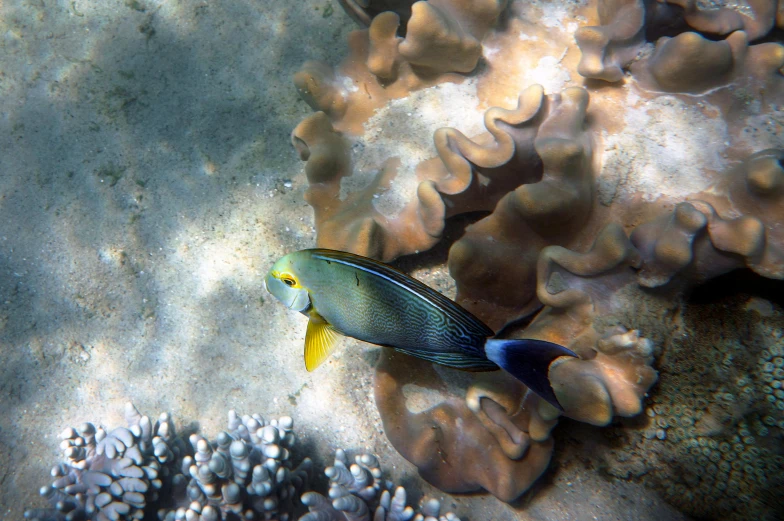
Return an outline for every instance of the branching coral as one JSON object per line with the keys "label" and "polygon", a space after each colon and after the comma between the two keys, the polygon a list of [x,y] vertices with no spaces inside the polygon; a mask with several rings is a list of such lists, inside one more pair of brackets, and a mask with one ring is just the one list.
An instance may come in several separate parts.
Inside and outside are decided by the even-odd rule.
{"label": "branching coral", "polygon": [[336,452],[334,464],[324,471],[330,481],[329,500],[317,492],[302,493],[310,481],[312,461],[307,457],[294,469],[290,457],[296,439],[291,417],[267,420],[258,415],[240,417],[233,410],[229,412],[228,431],[221,432],[214,443],[195,433],[189,436],[192,452],[188,454],[183,438],[175,433],[173,422],[163,413],[155,426],[129,402],[125,410],[128,428],[118,428],[109,432],[90,423],[62,432],[65,462],[53,468],[54,483],[40,492],[54,508],[27,510],[24,517],[33,520],[75,521],[92,519],[100,521],[142,519],[157,513],[159,520],[213,521],[238,518],[283,521],[291,518],[300,503],[310,509],[299,521],[369,521],[372,511],[374,521],[461,521],[453,512],[440,513],[440,501],[424,497],[421,512],[406,505],[406,490],[382,479],[383,474],[376,456],[361,454],[351,466],[343,449]]}
{"label": "branching coral", "polygon": [[[184,493],[188,506],[166,511],[163,520],[190,518],[197,514],[206,520],[224,518],[232,513],[247,518],[255,518],[287,520],[292,509],[309,480],[311,461],[307,457],[294,469],[290,459],[290,452],[295,442],[292,418],[285,417],[267,422],[259,415],[239,417],[234,411],[229,411],[228,431],[220,432],[214,444],[196,434],[189,436],[194,455],[183,457],[181,464],[183,474],[191,477]],[[165,513],[159,510],[159,516]]]}
{"label": "branching coral", "polygon": [[176,475],[176,460],[184,454],[183,442],[177,437],[168,415],[163,414],[154,425],[147,416],[143,416],[129,402],[124,410],[128,428],[117,428],[109,431],[86,422],[76,429],[68,428],[61,435],[65,461],[52,469],[52,475],[55,479],[51,486],[43,487],[40,492],[52,505],[53,509],[32,509],[25,513],[25,518],[41,520],[66,520],[95,519],[99,520],[142,519],[148,506],[168,494],[173,484],[178,481]]}
{"label": "branching coral", "polygon": [[460,521],[456,515],[450,512],[440,514],[441,506],[439,500],[425,498],[420,513],[407,505],[406,492],[402,486],[394,487],[392,483],[382,479],[382,472],[377,458],[369,454],[355,456],[355,462],[351,465],[343,449],[337,449],[333,466],[327,467],[324,472],[330,481],[329,499],[316,492],[308,492],[302,496],[303,503],[311,510],[298,521],[370,521],[372,512],[372,521]]}
{"label": "branching coral", "polygon": [[[465,9],[462,2],[417,2],[403,38],[397,14],[365,11],[369,30],[351,36],[352,57],[334,71],[306,67],[304,76],[324,78],[330,95],[304,95],[320,113],[308,119],[293,133],[310,181],[308,198],[316,212],[319,244],[390,260],[431,247],[440,237],[447,217],[477,210],[490,213],[470,226],[449,252],[448,267],[457,284],[457,300],[498,331],[562,343],[581,355],[554,363],[549,374],[566,416],[598,426],[639,414],[657,375],[652,364],[674,329],[680,299],[693,287],[734,269],[748,268],[765,277],[784,278],[782,250],[782,149],[784,145],[784,46],[774,41],[755,43],[771,31],[778,3],[762,0],[742,5],[600,0],[587,8],[572,5],[557,13],[542,5],[511,1],[502,26],[491,26],[499,15],[492,8],[477,29],[467,29],[480,46],[448,23],[437,22],[436,12]],[[506,501],[518,496],[536,480],[549,463],[558,412],[506,376],[479,377],[456,388],[440,371],[418,376],[401,357],[383,355],[377,369],[376,398],[390,441],[433,484],[450,491],[488,490]],[[425,13],[430,13],[429,48],[442,50],[443,64],[410,54]],[[417,123],[423,111],[438,113],[446,123],[431,126],[432,147],[412,146],[410,134],[421,135]],[[433,407],[421,411],[406,396],[411,384],[442,396]],[[476,105],[483,108],[484,128],[476,126]],[[529,319],[526,330],[515,331],[514,320]],[[477,100],[473,106],[458,96],[466,93]]]}
{"label": "branching coral", "polygon": [[87,422],[77,429],[68,428],[62,435],[65,462],[53,468],[52,474],[56,479],[52,486],[42,488],[41,493],[54,508],[29,510],[24,514],[28,519],[77,521],[84,519],[106,520],[141,519],[150,512],[156,512],[161,520],[219,520],[235,514],[250,518],[286,520],[309,478],[310,460],[306,458],[296,469],[292,467],[289,450],[295,442],[291,418],[285,417],[267,424],[259,415],[239,417],[231,410],[229,414],[229,432],[222,432],[214,444],[194,433],[190,438],[194,455],[187,455],[184,440],[176,435],[173,423],[165,413],[154,425],[129,402],[125,411],[128,428],[118,428],[108,432]]}

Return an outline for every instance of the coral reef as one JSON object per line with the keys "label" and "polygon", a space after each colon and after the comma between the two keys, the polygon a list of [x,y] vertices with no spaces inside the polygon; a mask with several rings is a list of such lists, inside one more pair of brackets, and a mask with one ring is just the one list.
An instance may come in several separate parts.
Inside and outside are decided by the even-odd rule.
{"label": "coral reef", "polygon": [[[470,226],[449,250],[448,267],[457,287],[456,300],[498,332],[567,344],[581,359],[554,362],[549,376],[566,416],[594,425],[609,425],[614,418],[637,416],[658,375],[653,366],[675,325],[667,317],[677,315],[682,297],[697,285],[742,267],[768,278],[784,278],[781,233],[784,81],[784,46],[774,40],[756,44],[773,28],[777,3],[763,0],[742,6],[615,0],[558,7],[511,1],[508,6],[480,1],[473,9],[491,6],[476,27],[458,29],[448,21],[467,18],[464,2],[445,0],[413,3],[404,38],[398,35],[399,14],[375,11],[382,4],[353,2],[355,13],[369,29],[351,35],[351,56],[336,70],[308,63],[295,81],[305,100],[318,111],[293,131],[292,139],[306,164],[309,186],[307,199],[315,211],[319,244],[388,260],[434,246],[450,216],[477,211],[490,213]],[[552,430],[561,414],[504,376],[479,376],[455,388],[451,373],[410,367],[403,357],[383,354],[377,367],[376,400],[390,441],[434,485],[453,492],[485,489],[507,501],[519,496],[542,474],[552,455]],[[442,398],[425,411],[413,406],[405,390],[413,384]],[[412,51],[420,39],[444,57],[438,65]],[[736,512],[746,496],[735,494],[720,508]],[[430,110],[442,121],[419,125]],[[430,19],[426,33],[418,21]]]}
{"label": "coral reef", "polygon": [[[693,1],[676,1],[647,3],[637,0],[603,0],[598,3],[598,25],[582,27],[576,31],[575,38],[582,53],[578,71],[583,77],[612,82],[622,81],[625,70],[646,50],[645,32],[667,31],[679,26],[680,35],[658,38],[653,55],[642,61],[656,79],[656,88],[675,92],[695,92],[726,83],[731,76],[743,80],[742,74],[754,74],[752,70],[769,67],[768,79],[773,79],[777,70],[782,66],[782,56],[776,45],[760,44],[749,49],[748,42],[758,40],[768,34],[773,27],[776,2],[762,0],[737,11],[727,6],[706,8]],[[725,36],[724,40],[714,41],[704,38],[700,33]],[[678,14],[673,5],[683,7],[683,11]],[[688,31],[688,26],[699,32]],[[639,65],[634,72],[639,75]]]}
{"label": "coral reef", "polygon": [[190,451],[167,414],[162,414],[155,425],[129,402],[124,410],[128,427],[108,431],[89,422],[61,433],[65,461],[52,469],[54,483],[39,492],[54,508],[26,510],[25,517],[30,520],[57,521],[143,519],[156,515],[162,521],[182,520],[257,519],[286,521],[305,505],[310,512],[299,517],[299,521],[370,521],[372,512],[374,521],[461,521],[453,512],[440,513],[441,505],[437,499],[424,497],[419,512],[406,504],[406,490],[385,480],[377,458],[369,454],[358,455],[352,465],[342,449],[337,449],[333,465],[324,469],[330,485],[327,498],[317,492],[303,492],[311,481],[312,461],[305,457],[295,469],[290,455],[296,441],[292,419],[286,416],[266,421],[258,414],[239,417],[234,410],[229,412],[228,431],[221,432],[213,443],[195,433],[189,435]]}

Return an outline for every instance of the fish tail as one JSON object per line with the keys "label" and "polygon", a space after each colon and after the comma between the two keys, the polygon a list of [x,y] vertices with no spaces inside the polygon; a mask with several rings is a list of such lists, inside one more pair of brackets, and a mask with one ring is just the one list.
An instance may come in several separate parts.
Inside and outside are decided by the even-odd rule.
{"label": "fish tail", "polygon": [[556,359],[562,356],[577,357],[575,353],[561,345],[546,341],[531,339],[488,339],[485,345],[485,355],[493,362],[519,380],[539,396],[560,410],[564,411],[557,399],[548,377],[550,364]]}

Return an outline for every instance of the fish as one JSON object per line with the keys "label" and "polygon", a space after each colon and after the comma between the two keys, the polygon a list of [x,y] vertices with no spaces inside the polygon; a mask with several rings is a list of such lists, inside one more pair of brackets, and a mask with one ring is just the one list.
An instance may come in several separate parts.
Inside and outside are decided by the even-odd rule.
{"label": "fish", "polygon": [[538,339],[496,339],[493,330],[460,305],[418,280],[386,264],[367,257],[330,249],[306,249],[289,253],[275,262],[264,279],[266,290],[290,309],[301,313],[309,318],[305,336],[304,357],[306,369],[312,372],[330,356],[340,336],[348,336],[368,343],[391,348],[399,352],[431,362],[466,371],[492,371],[502,369],[519,380],[535,393],[558,409],[562,410],[548,377],[550,364],[561,356],[576,357],[576,353],[558,344]]}

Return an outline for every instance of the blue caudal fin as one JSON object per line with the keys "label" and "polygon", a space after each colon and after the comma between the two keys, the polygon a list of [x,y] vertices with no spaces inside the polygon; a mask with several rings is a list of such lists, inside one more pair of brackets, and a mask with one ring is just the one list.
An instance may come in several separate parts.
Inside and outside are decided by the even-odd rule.
{"label": "blue caudal fin", "polygon": [[550,364],[556,359],[562,356],[577,357],[575,353],[560,345],[550,342],[532,339],[489,339],[485,345],[485,353],[488,358],[523,383],[535,393],[563,412],[548,378]]}

